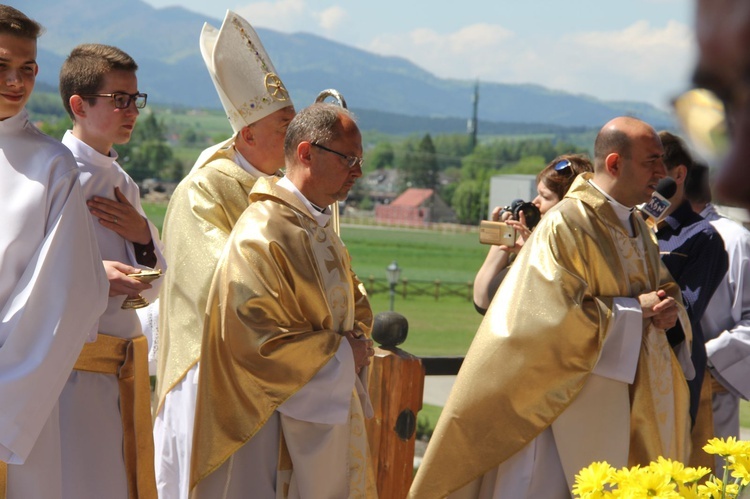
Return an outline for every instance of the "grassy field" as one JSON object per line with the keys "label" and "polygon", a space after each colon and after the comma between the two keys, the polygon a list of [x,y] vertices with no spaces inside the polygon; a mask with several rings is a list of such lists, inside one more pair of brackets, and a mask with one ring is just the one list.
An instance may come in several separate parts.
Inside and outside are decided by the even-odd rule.
{"label": "grassy field", "polygon": [[164,204],[147,203],[143,202],[142,206],[147,217],[152,223],[158,227],[161,232],[162,228],[167,206]]}
{"label": "grassy field", "polygon": [[[381,280],[385,279],[385,268],[394,258],[402,269],[401,277],[412,280],[455,282],[465,283],[472,281],[475,273],[483,261],[487,247],[478,243],[477,233],[442,233],[433,231],[372,228],[342,227],[342,237],[352,255],[354,270],[365,283],[370,275]],[[409,335],[402,348],[416,355],[461,355],[465,353],[481,320],[481,316],[474,310],[473,303],[465,297],[451,296],[441,297],[437,302],[433,296],[409,296],[405,299],[397,294],[394,308],[409,320]],[[150,219],[160,228],[167,208],[163,205],[144,203],[144,209]],[[389,310],[389,297],[388,292],[379,292],[370,295],[372,309],[376,313]]]}

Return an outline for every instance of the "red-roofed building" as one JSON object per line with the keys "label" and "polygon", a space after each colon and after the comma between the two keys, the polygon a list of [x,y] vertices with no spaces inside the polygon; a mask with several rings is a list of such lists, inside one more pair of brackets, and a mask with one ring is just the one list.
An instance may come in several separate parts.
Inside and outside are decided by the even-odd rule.
{"label": "red-roofed building", "polygon": [[456,218],[453,211],[432,189],[420,188],[410,188],[405,191],[391,203],[387,205],[376,205],[375,210],[375,217],[378,222],[409,225],[424,225],[436,222],[455,222]]}

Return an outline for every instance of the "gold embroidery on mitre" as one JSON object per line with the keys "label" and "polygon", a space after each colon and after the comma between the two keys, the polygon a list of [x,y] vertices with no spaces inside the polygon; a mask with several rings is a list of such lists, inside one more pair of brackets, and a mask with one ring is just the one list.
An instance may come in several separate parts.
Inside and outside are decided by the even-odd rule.
{"label": "gold embroidery on mitre", "polygon": [[280,78],[276,74],[272,73],[267,73],[265,77],[264,82],[266,89],[273,98],[279,101],[285,101],[289,100],[289,94]]}

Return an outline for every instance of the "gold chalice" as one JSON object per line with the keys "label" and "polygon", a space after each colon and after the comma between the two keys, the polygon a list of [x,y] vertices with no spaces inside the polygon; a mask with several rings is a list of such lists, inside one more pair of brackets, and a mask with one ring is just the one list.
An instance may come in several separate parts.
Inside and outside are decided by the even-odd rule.
{"label": "gold chalice", "polygon": [[[132,274],[127,275],[142,282],[149,283],[162,276],[162,271],[158,269],[156,270],[143,270],[140,272]],[[123,309],[136,309],[145,307],[150,303],[139,294],[135,298],[128,297],[123,303],[121,307]]]}

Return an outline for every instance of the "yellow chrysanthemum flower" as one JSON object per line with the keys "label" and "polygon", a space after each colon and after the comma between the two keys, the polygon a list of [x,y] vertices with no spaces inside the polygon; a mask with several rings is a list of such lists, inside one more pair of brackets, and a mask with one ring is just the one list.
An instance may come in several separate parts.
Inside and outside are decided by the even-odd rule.
{"label": "yellow chrysanthemum flower", "polygon": [[616,470],[612,469],[610,475],[609,483],[614,486],[622,490],[631,484],[637,484],[639,481],[639,477],[644,471],[637,465],[631,468],[624,468]]}
{"label": "yellow chrysanthemum flower", "polygon": [[694,483],[698,481],[711,473],[713,471],[709,468],[705,467],[691,468],[693,467],[686,467],[682,472],[679,477],[679,481],[685,484],[689,484]]}
{"label": "yellow chrysanthemum flower", "polygon": [[682,484],[678,485],[678,490],[679,496],[685,499],[702,499],[702,496],[698,492],[698,484],[693,483],[689,485],[684,485]]}
{"label": "yellow chrysanthemum flower", "polygon": [[731,471],[731,476],[734,478],[739,479],[742,486],[747,486],[750,482],[750,457],[745,455],[740,456],[729,456],[729,468]]}
{"label": "yellow chrysanthemum flower", "polygon": [[685,467],[683,463],[669,459],[660,456],[655,462],[650,463],[649,469],[659,473],[663,473],[671,476],[673,481],[679,485],[688,484],[696,482],[712,471],[708,468],[704,467],[695,468]]}
{"label": "yellow chrysanthemum flower", "polygon": [[640,482],[637,486],[645,492],[641,497],[668,499],[669,498],[679,498],[674,485],[671,480],[671,476],[662,472],[659,470],[655,471],[650,469],[640,475]]}
{"label": "yellow chrysanthemum flower", "polygon": [[714,478],[714,479],[698,486],[698,490],[700,497],[714,499],[725,499],[735,498],[739,492],[739,486],[736,484],[729,483],[725,485],[720,478]]}
{"label": "yellow chrysanthemum flower", "polygon": [[742,454],[747,452],[748,448],[747,442],[743,441],[739,441],[739,443],[735,437],[729,437],[725,440],[721,438],[711,438],[703,448],[704,451],[709,454],[719,455],[723,457]]}
{"label": "yellow chrysanthemum flower", "polygon": [[731,438],[725,439],[716,438],[708,441],[704,449],[707,453],[720,455],[725,458],[727,465],[724,470],[723,479],[711,476],[704,484],[696,483],[712,472],[709,468],[701,467],[696,468],[685,467],[683,463],[660,457],[645,467],[636,466],[617,470],[605,462],[597,462],[581,471],[576,478],[576,486],[573,491],[579,499],[641,499],[648,498],[671,499],[750,499],[750,442]]}
{"label": "yellow chrysanthemum flower", "polygon": [[722,495],[721,486],[715,482],[712,481],[698,486],[698,490],[699,496],[703,498],[718,499],[722,499]]}
{"label": "yellow chrysanthemum flower", "polygon": [[607,462],[594,462],[589,466],[581,470],[575,477],[575,484],[573,488],[573,493],[583,499],[601,499],[612,496],[605,488],[610,479],[613,469]]}

